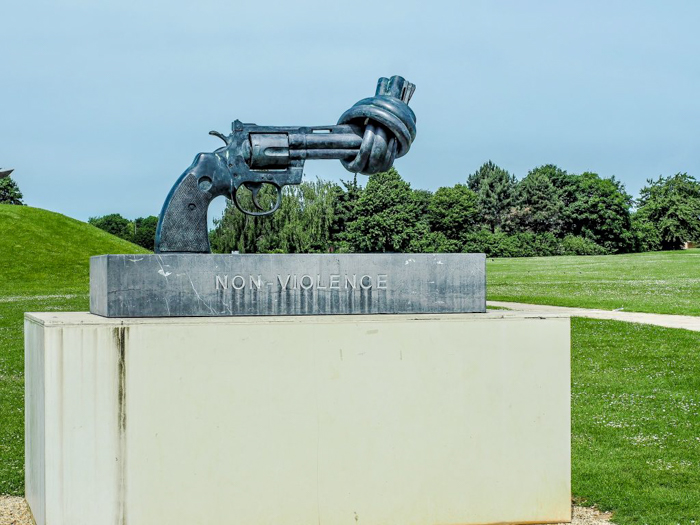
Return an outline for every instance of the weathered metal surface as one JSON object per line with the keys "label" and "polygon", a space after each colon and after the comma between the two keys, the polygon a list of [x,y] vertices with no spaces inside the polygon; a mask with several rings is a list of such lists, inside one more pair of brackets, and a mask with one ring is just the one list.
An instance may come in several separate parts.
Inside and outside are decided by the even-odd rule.
{"label": "weathered metal surface", "polygon": [[[168,195],[161,211],[156,234],[155,249],[156,253],[209,253],[210,249],[207,228],[207,212],[210,202],[217,196],[226,196],[244,213],[255,216],[269,215],[278,209],[281,203],[281,194],[283,186],[301,184],[304,162],[311,159],[339,159],[348,170],[355,173],[371,174],[388,170],[397,158],[407,153],[416,135],[416,117],[408,104],[415,89],[414,85],[399,76],[379,79],[374,97],[362,99],[341,116],[337,125],[308,127],[260,126],[233,121],[232,133],[227,136],[219,132],[209,132],[225,141],[225,146],[211,153],[199,153],[192,164],[179,178]],[[259,202],[258,194],[265,184],[272,186],[278,195],[275,202],[269,210]],[[248,209],[241,204],[238,191],[242,186],[250,191],[254,210]]]}
{"label": "weathered metal surface", "polygon": [[202,254],[155,254],[151,255],[104,255],[91,258],[90,279],[90,309],[92,313],[108,317],[246,316],[267,315],[381,314],[402,313],[457,313],[486,312],[485,256],[481,254],[290,254],[224,255]]}

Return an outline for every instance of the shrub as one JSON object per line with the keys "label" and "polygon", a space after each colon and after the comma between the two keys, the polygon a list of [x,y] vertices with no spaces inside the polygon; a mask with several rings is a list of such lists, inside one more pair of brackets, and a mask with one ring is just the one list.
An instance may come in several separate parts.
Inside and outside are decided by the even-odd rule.
{"label": "shrub", "polygon": [[560,255],[604,255],[610,252],[590,239],[578,236],[568,235],[560,241]]}

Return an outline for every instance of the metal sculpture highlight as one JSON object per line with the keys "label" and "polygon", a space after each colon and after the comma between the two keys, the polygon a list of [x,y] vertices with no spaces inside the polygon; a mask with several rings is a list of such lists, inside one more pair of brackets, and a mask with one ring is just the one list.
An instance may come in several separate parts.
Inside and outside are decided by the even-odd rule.
{"label": "metal sculpture highlight", "polygon": [[[348,171],[367,175],[388,170],[396,159],[407,153],[416,135],[416,118],[408,103],[416,86],[399,76],[379,79],[375,96],[360,100],[341,116],[336,126],[290,127],[260,126],[233,121],[232,133],[227,136],[214,130],[209,133],[225,141],[225,145],[212,153],[199,153],[192,164],[179,178],[168,195],[161,211],[156,234],[155,253],[183,252],[196,253],[210,253],[210,248],[207,229],[207,212],[209,204],[214,198],[223,195],[231,199],[239,210],[249,215],[262,216],[274,213],[281,204],[283,186],[302,183],[304,161],[316,159],[339,159]],[[277,193],[276,202],[268,210],[260,203],[259,194],[264,185],[271,185]],[[238,193],[241,187],[250,191],[254,210],[242,206]]]}

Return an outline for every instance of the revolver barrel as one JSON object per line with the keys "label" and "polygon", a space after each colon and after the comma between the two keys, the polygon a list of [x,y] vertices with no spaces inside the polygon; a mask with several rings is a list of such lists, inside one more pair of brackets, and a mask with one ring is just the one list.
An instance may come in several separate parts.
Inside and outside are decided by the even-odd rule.
{"label": "revolver barrel", "polygon": [[352,126],[346,125],[311,128],[301,128],[297,131],[274,133],[259,133],[253,132],[249,133],[250,147],[250,156],[248,163],[251,169],[283,169],[289,165],[290,160],[328,159],[351,160],[358,154],[363,138],[354,131]]}

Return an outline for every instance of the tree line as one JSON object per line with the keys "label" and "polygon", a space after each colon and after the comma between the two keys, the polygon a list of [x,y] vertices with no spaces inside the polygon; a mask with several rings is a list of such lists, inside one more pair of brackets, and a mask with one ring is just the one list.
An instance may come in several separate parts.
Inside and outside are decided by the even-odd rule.
{"label": "tree line", "polygon": [[393,169],[369,177],[364,188],[355,179],[338,184],[321,179],[285,189],[280,210],[271,217],[253,217],[242,215],[230,202],[210,234],[212,249],[217,252],[267,253],[348,252],[483,252],[490,256],[592,255],[678,249],[687,241],[700,241],[700,182],[684,173],[649,180],[636,201],[614,177],[602,177],[595,173],[571,174],[551,164],[532,169],[521,181],[489,160],[461,183],[431,191],[413,188]]}
{"label": "tree line", "polygon": [[157,229],[158,219],[156,216],[141,217],[131,221],[116,213],[103,216],[89,218],[88,223],[116,236],[150,250],[154,250],[156,229]]}
{"label": "tree line", "polygon": [[[686,241],[700,241],[700,182],[685,173],[649,180],[637,199],[633,199],[618,180],[589,172],[574,175],[553,165],[535,167],[521,181],[489,160],[460,183],[430,191],[412,188],[394,169],[368,177],[363,188],[355,179],[338,183],[320,179],[285,188],[280,209],[269,217],[253,217],[242,214],[230,202],[210,233],[213,252],[270,253],[351,252],[482,252],[490,256],[592,255],[680,249]],[[157,216],[142,217],[131,221],[117,213],[88,219],[90,224],[151,250],[154,246]],[[22,204],[22,196],[15,182],[7,177],[0,180],[0,203]],[[275,196],[263,193],[261,200],[271,204]],[[240,199],[251,208],[249,195]]]}

